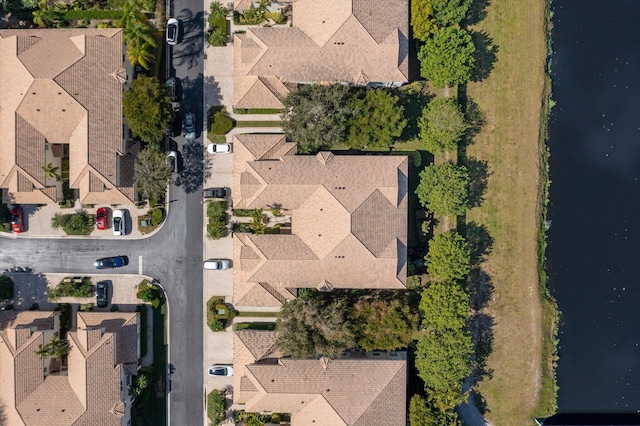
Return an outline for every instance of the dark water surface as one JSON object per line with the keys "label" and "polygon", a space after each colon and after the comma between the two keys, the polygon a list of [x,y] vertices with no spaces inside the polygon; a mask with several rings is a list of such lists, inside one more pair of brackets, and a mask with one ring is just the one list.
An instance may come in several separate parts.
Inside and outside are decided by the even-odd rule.
{"label": "dark water surface", "polygon": [[554,0],[554,26],[553,97],[556,102],[550,126],[551,168],[551,192],[548,267],[551,287],[562,311],[559,350],[560,358],[557,371],[560,412],[575,411],[637,411],[640,406],[640,0]]}

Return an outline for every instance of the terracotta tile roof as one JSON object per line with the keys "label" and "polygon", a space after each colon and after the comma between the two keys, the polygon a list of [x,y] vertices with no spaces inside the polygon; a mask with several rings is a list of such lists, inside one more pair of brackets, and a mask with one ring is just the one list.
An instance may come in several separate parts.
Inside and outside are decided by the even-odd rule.
{"label": "terracotta tile roof", "polygon": [[386,426],[406,425],[406,413],[405,409],[407,370],[405,353],[392,354],[382,354],[376,359],[372,356],[353,358],[310,360],[299,360],[280,358],[278,363],[268,362],[256,362],[242,366],[241,362],[251,358],[234,358],[234,372],[239,371],[239,376],[235,380],[246,389],[252,388],[243,377],[247,377],[256,390],[240,394],[236,402],[244,403],[247,411],[291,412],[292,424],[300,425],[327,424],[361,425],[382,424]]}
{"label": "terracotta tile roof", "polygon": [[0,313],[0,375],[4,380],[0,384],[0,402],[4,405],[9,425],[121,425],[121,419],[126,413],[126,407],[122,400],[121,380],[123,376],[123,362],[132,361],[137,366],[137,313],[84,313],[77,315],[78,331],[68,333],[69,349],[67,375],[44,374],[44,360],[34,353],[42,344],[46,343],[57,329],[57,319],[59,313],[35,311],[20,312],[4,311]]}
{"label": "terracotta tile roof", "polygon": [[274,362],[284,354],[275,346],[276,334],[274,331],[260,330],[239,330],[234,332],[233,339],[234,369],[234,402],[241,401],[245,401],[256,395],[258,390],[251,380],[245,376],[245,366],[258,361]]}
{"label": "terracotta tile roof", "polygon": [[[116,191],[107,192],[100,200],[111,204],[134,201],[135,195],[130,178],[118,173],[120,156],[124,154],[122,112],[122,85],[126,80],[126,72],[122,66],[123,57],[122,34],[120,29],[40,29],[36,30],[0,30],[0,55],[3,59],[0,69],[0,92],[4,94],[0,101],[0,148],[5,153],[0,160],[0,181],[11,199],[26,203],[38,203],[56,201],[55,191],[48,189],[42,168],[48,143],[70,144],[70,187],[79,189],[81,200],[91,199],[90,192],[103,192],[104,188],[98,181],[106,182],[105,186]],[[82,185],[78,179],[87,168],[99,176],[89,185]],[[22,177],[13,178],[18,172],[29,175],[30,185]]]}
{"label": "terracotta tile roof", "polygon": [[337,288],[404,288],[406,277],[406,265],[408,162],[405,156],[348,156],[322,152],[314,156],[304,155],[281,155],[274,159],[268,153],[281,151],[285,142],[281,135],[237,135],[234,140],[234,206],[241,208],[270,208],[277,206],[290,212],[291,234],[234,235],[234,303],[259,306],[278,306],[274,299],[281,301],[292,296],[280,290],[286,288],[316,287],[324,289]]}
{"label": "terracotta tile roof", "polygon": [[293,27],[248,28],[246,34],[236,34],[234,44],[234,97],[237,107],[277,107],[277,101],[283,95],[275,87],[260,83],[259,78],[270,78],[281,83],[341,82],[365,86],[370,83],[398,84],[408,82],[408,0],[373,1],[363,0],[299,0],[293,3]]}

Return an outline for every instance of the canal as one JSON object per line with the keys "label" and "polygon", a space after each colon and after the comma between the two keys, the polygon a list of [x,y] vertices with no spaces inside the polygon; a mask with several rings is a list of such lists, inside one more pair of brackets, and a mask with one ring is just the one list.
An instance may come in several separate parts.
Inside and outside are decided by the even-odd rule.
{"label": "canal", "polygon": [[559,412],[626,412],[640,410],[640,0],[554,0],[553,61],[552,69],[554,106],[550,122],[551,178],[550,221],[548,259],[549,284],[561,311],[559,358],[557,371]]}

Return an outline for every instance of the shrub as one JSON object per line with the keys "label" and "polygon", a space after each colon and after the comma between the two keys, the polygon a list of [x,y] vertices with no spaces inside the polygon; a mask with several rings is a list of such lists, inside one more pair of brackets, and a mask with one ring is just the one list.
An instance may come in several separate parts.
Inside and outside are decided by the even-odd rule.
{"label": "shrub", "polygon": [[156,309],[162,304],[163,300],[163,295],[162,290],[158,286],[154,284],[150,284],[148,280],[144,279],[138,286],[138,291],[136,297],[146,302],[151,304],[152,308]]}
{"label": "shrub", "polygon": [[208,219],[207,230],[207,235],[209,239],[220,239],[228,235],[227,222],[227,216],[226,211],[228,206],[226,201],[209,201],[207,204],[207,215]]}
{"label": "shrub", "polygon": [[66,297],[87,298],[93,296],[93,284],[90,278],[84,277],[80,280],[74,279],[66,276],[55,288],[50,288],[48,293],[50,300],[55,300],[61,297]]}
{"label": "shrub", "polygon": [[94,229],[94,218],[85,211],[79,211],[74,214],[64,214],[56,213],[52,218],[51,228],[55,229],[63,229],[67,235],[89,235]]}
{"label": "shrub", "polygon": [[208,394],[207,399],[207,414],[209,419],[213,425],[219,425],[225,421],[226,415],[226,404],[225,391],[221,390],[214,390]]}
{"label": "shrub", "polygon": [[151,222],[153,226],[157,226],[158,225],[162,222],[164,215],[164,214],[163,210],[159,208],[156,208],[151,211]]}
{"label": "shrub", "polygon": [[224,107],[214,107],[209,110],[209,133],[213,135],[223,135],[229,132],[233,127],[233,122],[228,116]]}
{"label": "shrub", "polygon": [[12,279],[8,276],[2,275],[0,278],[0,300],[9,300],[13,298],[14,292],[14,283]]}
{"label": "shrub", "polygon": [[224,330],[226,327],[226,323],[224,320],[220,319],[213,319],[209,324],[210,329],[214,332],[218,332]]}

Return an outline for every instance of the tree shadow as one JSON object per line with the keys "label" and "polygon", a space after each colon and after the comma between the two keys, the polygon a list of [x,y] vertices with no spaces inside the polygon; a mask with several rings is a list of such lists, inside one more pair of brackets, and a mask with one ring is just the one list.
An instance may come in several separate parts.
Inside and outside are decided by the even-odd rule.
{"label": "tree shadow", "polygon": [[476,382],[482,381],[485,377],[491,379],[493,376],[493,370],[487,367],[487,362],[489,357],[492,352],[492,348],[494,339],[493,328],[495,324],[493,317],[485,313],[476,313],[470,317],[469,322],[473,332],[475,347],[475,374]]}
{"label": "tree shadow", "polygon": [[474,139],[481,131],[486,122],[486,116],[477,103],[476,101],[467,96],[465,100],[466,104],[464,109],[465,111],[465,117],[469,126],[464,137],[465,144],[470,145]]}
{"label": "tree shadow", "polygon": [[470,248],[471,254],[470,263],[471,267],[478,267],[485,260],[487,255],[491,252],[494,240],[489,233],[485,225],[479,224],[475,222],[470,222],[464,225],[465,227],[464,233]]}
{"label": "tree shadow", "polygon": [[474,0],[471,5],[466,17],[463,21],[465,25],[463,27],[477,24],[486,18],[487,14],[487,10],[486,10],[490,3],[490,0]]}
{"label": "tree shadow", "polygon": [[494,290],[491,278],[483,268],[475,266],[471,269],[468,280],[468,286],[470,293],[470,308],[475,311],[480,311],[488,305]]}
{"label": "tree shadow", "polygon": [[221,105],[222,96],[221,95],[220,85],[212,76],[204,77],[204,96],[206,105],[208,110],[210,106],[214,106]]}
{"label": "tree shadow", "polygon": [[183,103],[180,105],[183,112],[180,117],[183,118],[185,113],[190,111],[194,113],[196,118],[195,128],[196,138],[201,137],[204,120],[207,118],[202,116],[203,109],[202,102],[202,97],[204,81],[203,75],[199,74],[195,79],[186,78],[182,79],[181,83],[183,99]]}
{"label": "tree shadow", "polygon": [[493,69],[497,58],[497,54],[499,51],[499,47],[493,43],[492,37],[486,31],[472,31],[471,36],[476,49],[474,56],[475,62],[471,80],[475,82],[482,81],[488,77]]}
{"label": "tree shadow", "polygon": [[[419,133],[418,122],[423,110],[434,96],[433,94],[421,89],[413,90],[407,87],[399,94],[399,103],[404,109],[404,116],[407,120],[407,124],[399,138],[400,141],[409,141],[415,138],[417,138]],[[417,83],[415,87],[420,87]]]}
{"label": "tree shadow", "polygon": [[470,182],[469,187],[469,208],[477,207],[482,205],[490,173],[488,169],[488,162],[484,160],[480,160],[472,158],[465,158],[463,162],[469,173]]}
{"label": "tree shadow", "polygon": [[204,147],[199,141],[193,140],[187,142],[183,147],[182,155],[184,168],[181,174],[175,181],[176,186],[182,186],[186,193],[192,193],[199,190],[203,181],[210,177],[209,158],[204,156]]}

